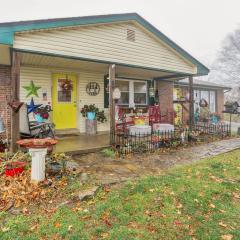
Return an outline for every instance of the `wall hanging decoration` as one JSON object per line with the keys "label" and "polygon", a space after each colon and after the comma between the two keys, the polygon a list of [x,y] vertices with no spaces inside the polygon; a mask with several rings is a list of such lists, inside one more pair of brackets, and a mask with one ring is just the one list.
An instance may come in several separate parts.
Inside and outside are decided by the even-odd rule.
{"label": "wall hanging decoration", "polygon": [[37,96],[35,97],[39,97],[38,92],[38,91],[41,87],[35,85],[33,81],[31,81],[29,86],[23,86],[23,87],[27,92],[28,90],[28,93],[26,97],[28,97],[32,95]]}
{"label": "wall hanging decoration", "polygon": [[202,107],[207,107],[208,106],[208,102],[204,99],[202,98],[199,103],[199,106]]}
{"label": "wall hanging decoration", "polygon": [[68,75],[67,74],[65,79],[59,79],[59,85],[62,91],[71,91],[73,88],[72,80],[68,79]]}
{"label": "wall hanging decoration", "polygon": [[27,113],[30,114],[31,112],[35,112],[42,104],[35,104],[33,99],[32,97],[30,104],[28,105],[27,103]]}
{"label": "wall hanging decoration", "polygon": [[94,96],[98,95],[100,91],[100,85],[96,82],[89,82],[86,87],[86,91],[89,95]]}

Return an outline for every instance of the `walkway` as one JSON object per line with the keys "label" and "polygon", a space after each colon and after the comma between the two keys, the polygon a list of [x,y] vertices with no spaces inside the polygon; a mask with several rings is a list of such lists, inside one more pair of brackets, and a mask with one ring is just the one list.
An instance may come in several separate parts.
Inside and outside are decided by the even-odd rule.
{"label": "walkway", "polygon": [[150,175],[157,174],[164,169],[171,167],[175,165],[184,164],[196,161],[205,158],[228,152],[235,149],[240,149],[240,138],[232,138],[234,139],[223,140],[216,142],[187,148],[168,152],[156,153],[141,155],[135,155],[130,158],[120,159],[107,158],[101,153],[94,153],[86,155],[79,155],[74,157],[75,161],[76,162],[68,163],[68,165],[75,165],[80,172],[87,173],[92,182],[102,184],[107,184],[116,183],[130,179],[146,175]]}

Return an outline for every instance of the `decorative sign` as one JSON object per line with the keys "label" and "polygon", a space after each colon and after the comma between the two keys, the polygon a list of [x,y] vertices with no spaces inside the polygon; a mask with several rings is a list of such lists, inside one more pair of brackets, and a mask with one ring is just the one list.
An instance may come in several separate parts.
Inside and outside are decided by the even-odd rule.
{"label": "decorative sign", "polygon": [[89,95],[94,96],[98,95],[100,91],[100,85],[96,82],[89,82],[86,87],[86,91]]}
{"label": "decorative sign", "polygon": [[35,97],[39,97],[38,95],[38,91],[41,87],[36,86],[33,82],[34,81],[31,81],[29,86],[23,86],[24,89],[28,91],[28,93],[26,97],[28,97],[32,95],[37,96]]}
{"label": "decorative sign", "polygon": [[113,99],[117,100],[121,98],[121,90],[120,92],[119,88],[115,88],[113,92]]}

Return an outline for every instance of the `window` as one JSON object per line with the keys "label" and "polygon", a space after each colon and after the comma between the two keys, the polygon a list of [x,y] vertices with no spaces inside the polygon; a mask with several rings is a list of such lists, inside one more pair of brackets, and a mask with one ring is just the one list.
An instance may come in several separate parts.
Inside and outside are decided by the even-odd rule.
{"label": "window", "polygon": [[136,105],[146,105],[147,103],[147,82],[145,81],[124,80],[123,80],[116,80],[116,88],[117,86],[120,90],[121,92],[121,97],[119,100],[119,104],[122,105],[131,105],[129,106]]}
{"label": "window", "polygon": [[215,91],[201,90],[194,90],[194,110],[196,111],[197,108],[201,109],[200,108],[199,103],[201,99],[205,99],[209,105],[209,108],[210,112],[215,112],[216,110],[216,93]]}
{"label": "window", "polygon": [[[66,79],[58,79],[57,92],[57,98],[58,102],[65,103],[71,103],[72,101],[72,90],[67,88],[65,88],[66,83]],[[73,86],[72,85],[72,81],[71,80],[67,80],[69,85]]]}

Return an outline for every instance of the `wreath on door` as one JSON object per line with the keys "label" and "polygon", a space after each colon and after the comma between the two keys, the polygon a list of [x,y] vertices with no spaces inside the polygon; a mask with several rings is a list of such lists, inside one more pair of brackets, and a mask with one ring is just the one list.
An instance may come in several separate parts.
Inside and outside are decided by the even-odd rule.
{"label": "wreath on door", "polygon": [[69,79],[61,79],[59,84],[62,91],[69,91],[73,89],[73,85],[71,80]]}

